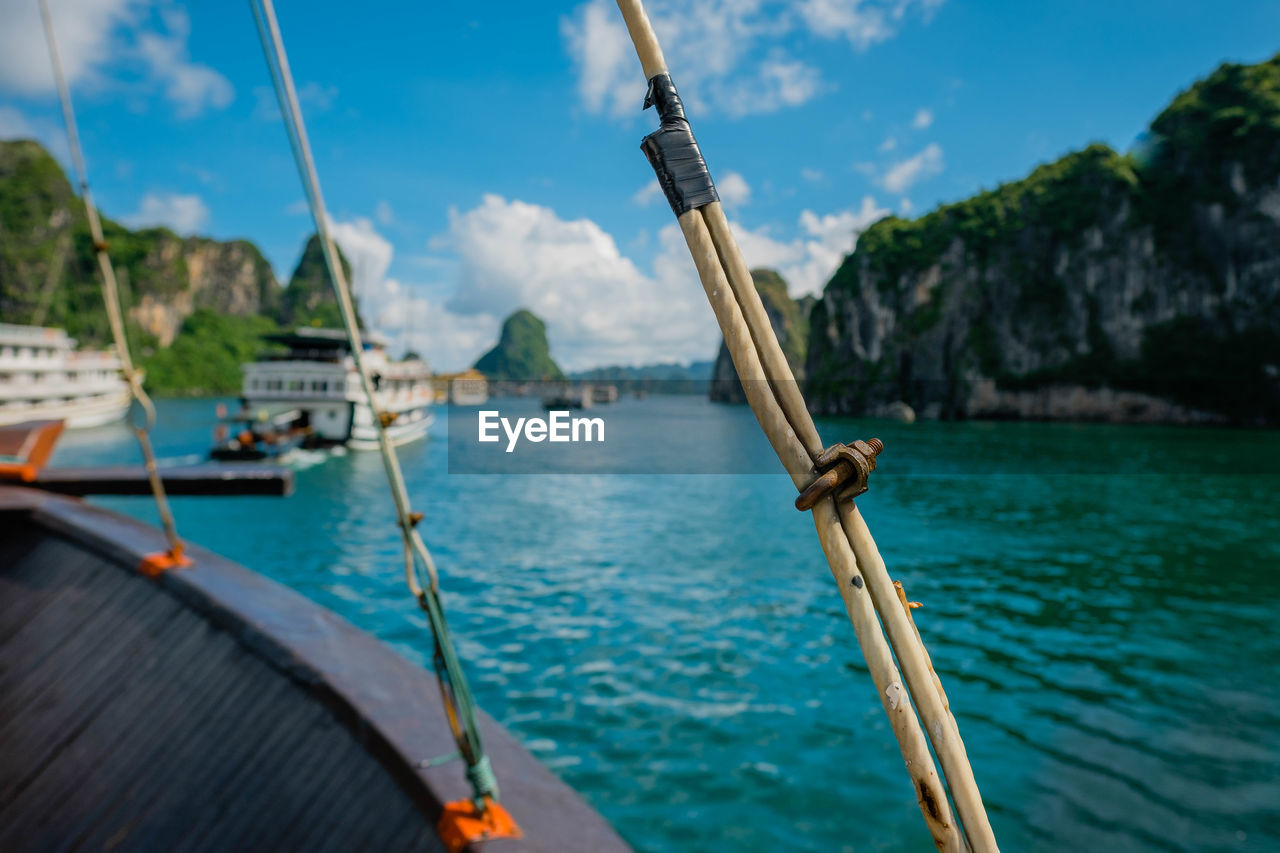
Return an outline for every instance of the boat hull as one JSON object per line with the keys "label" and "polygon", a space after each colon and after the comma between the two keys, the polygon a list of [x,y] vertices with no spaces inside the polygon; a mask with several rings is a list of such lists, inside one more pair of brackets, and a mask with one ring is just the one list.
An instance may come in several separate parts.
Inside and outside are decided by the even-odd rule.
{"label": "boat hull", "polygon": [[[374,450],[378,448],[376,431],[371,410],[364,403],[352,401],[319,401],[302,397],[285,397],[279,398],[256,396],[248,398],[250,410],[261,411],[267,419],[282,412],[294,410],[305,413],[312,435],[303,446],[324,447],[344,445],[354,450]],[[418,404],[389,410],[397,417],[386,430],[394,445],[403,445],[424,438],[435,419],[430,405]]]}
{"label": "boat hull", "polygon": [[[147,579],[137,569],[144,556],[165,548],[161,531],[79,501],[19,487],[0,486],[0,784],[0,850],[82,849],[318,849],[443,850],[435,822],[444,804],[467,797],[469,789],[459,762],[424,768],[424,760],[455,750],[434,676],[325,609],[272,582],[195,545],[186,550],[195,565]],[[505,730],[481,712],[480,727],[503,792],[502,802],[524,832],[522,840],[501,842],[503,851],[622,851],[628,849],[602,818],[528,754]]]}
{"label": "boat hull", "polygon": [[123,418],[129,407],[130,399],[126,388],[122,386],[121,391],[83,402],[43,403],[19,409],[0,409],[0,426],[36,420],[63,420],[69,429],[91,428],[117,422]]}
{"label": "boat hull", "polygon": [[[385,430],[387,435],[393,445],[398,446],[410,443],[424,438],[434,421],[434,413],[426,409],[403,414]],[[345,445],[354,450],[378,450],[378,443],[376,429],[371,422],[361,425],[359,420],[354,428]]]}

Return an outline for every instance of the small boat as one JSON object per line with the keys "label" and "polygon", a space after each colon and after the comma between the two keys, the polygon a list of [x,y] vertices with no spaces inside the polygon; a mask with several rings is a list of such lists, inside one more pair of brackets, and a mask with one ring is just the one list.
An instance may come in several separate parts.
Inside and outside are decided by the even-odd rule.
{"label": "small boat", "polygon": [[554,389],[542,399],[543,408],[550,410],[571,409],[583,409],[590,408],[593,403],[593,393],[591,384],[584,384],[578,387],[564,386]]}
{"label": "small boat", "polygon": [[593,403],[602,404],[608,404],[616,402],[619,396],[619,391],[617,386],[613,384],[595,384],[591,386],[591,399]]}
{"label": "small boat", "polygon": [[[345,445],[356,450],[377,450],[377,431],[343,330],[303,327],[294,331],[265,336],[265,340],[285,347],[282,353],[245,365],[242,395],[246,406],[256,411],[264,408],[271,418],[282,412],[297,410],[302,418],[298,425],[312,429],[307,446]],[[434,394],[428,365],[419,360],[392,361],[387,353],[388,340],[376,334],[365,335],[364,358],[375,388],[375,401],[386,422],[386,432],[393,444],[404,444],[424,437],[433,420],[432,405]]]}
{"label": "small boat", "polygon": [[107,350],[77,350],[76,343],[63,329],[0,323],[0,425],[39,420],[62,420],[71,429],[98,426],[120,420],[129,407],[128,387],[121,375],[119,358]]}
{"label": "small boat", "polygon": [[245,407],[229,417],[220,403],[219,408],[219,423],[215,430],[215,443],[208,456],[215,461],[259,461],[279,458],[291,451],[303,446],[315,435],[300,411],[295,409],[271,415],[264,410],[255,413]]}

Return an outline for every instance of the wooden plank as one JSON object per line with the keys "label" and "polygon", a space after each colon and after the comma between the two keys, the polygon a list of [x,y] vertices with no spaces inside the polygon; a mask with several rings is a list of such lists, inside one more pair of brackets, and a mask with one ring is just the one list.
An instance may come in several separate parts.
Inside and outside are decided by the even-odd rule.
{"label": "wooden plank", "polygon": [[59,420],[28,421],[0,428],[0,458],[0,479],[28,482],[34,479],[52,454],[55,445],[64,428],[64,422]]}
{"label": "wooden plank", "polygon": [[[160,469],[166,493],[171,496],[287,496],[292,494],[294,485],[293,472],[286,468],[245,463],[224,463],[173,467]],[[43,470],[28,486],[69,496],[107,495],[149,496],[151,491],[145,468],[132,466],[110,466],[89,468],[57,468]]]}

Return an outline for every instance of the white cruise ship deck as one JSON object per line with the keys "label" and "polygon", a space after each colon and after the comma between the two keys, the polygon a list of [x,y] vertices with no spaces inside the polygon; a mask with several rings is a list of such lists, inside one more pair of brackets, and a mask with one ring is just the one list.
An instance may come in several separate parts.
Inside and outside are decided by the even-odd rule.
{"label": "white cruise ship deck", "polygon": [[[288,348],[279,355],[245,365],[242,396],[248,409],[272,415],[296,409],[300,413],[298,426],[311,428],[315,445],[343,444],[354,449],[377,449],[377,440],[373,414],[366,403],[344,332],[338,330],[302,327],[295,331],[270,336],[266,339]],[[386,352],[386,341],[375,335],[365,337],[365,361],[374,382],[377,407],[391,419],[386,429],[393,443],[402,444],[424,437],[432,421],[433,386],[427,365],[421,361],[392,361]]]}
{"label": "white cruise ship deck", "polygon": [[0,324],[0,425],[36,420],[64,420],[69,428],[92,427],[116,421],[123,416],[129,405],[128,387],[121,376],[119,359],[109,351],[77,350],[75,341],[62,329],[8,324]]}

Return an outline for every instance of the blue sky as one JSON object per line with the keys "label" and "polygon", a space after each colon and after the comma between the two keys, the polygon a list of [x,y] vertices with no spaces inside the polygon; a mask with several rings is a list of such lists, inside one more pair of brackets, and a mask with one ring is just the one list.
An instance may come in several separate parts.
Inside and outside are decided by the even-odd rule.
{"label": "blue sky", "polygon": [[[613,3],[372,3],[278,0],[277,9],[338,239],[353,261],[365,315],[448,370],[468,364],[494,341],[502,316],[523,305],[548,320],[554,355],[570,367],[712,357],[718,337],[690,262],[637,144],[655,121],[639,109],[646,87]],[[649,4],[676,80],[750,263],[778,266],[797,293],[819,291],[861,228],[886,211],[915,214],[1024,174],[1037,164],[1095,140],[1125,149],[1173,94],[1223,61],[1260,61],[1280,49],[1280,3],[1271,2],[918,0],[666,0]],[[133,224],[167,224],[181,232],[252,239],[286,278],[310,229],[247,3],[181,3],[170,0],[50,0],[73,88],[96,195],[106,214]],[[34,0],[0,0],[0,137],[34,136],[66,152]]]}

